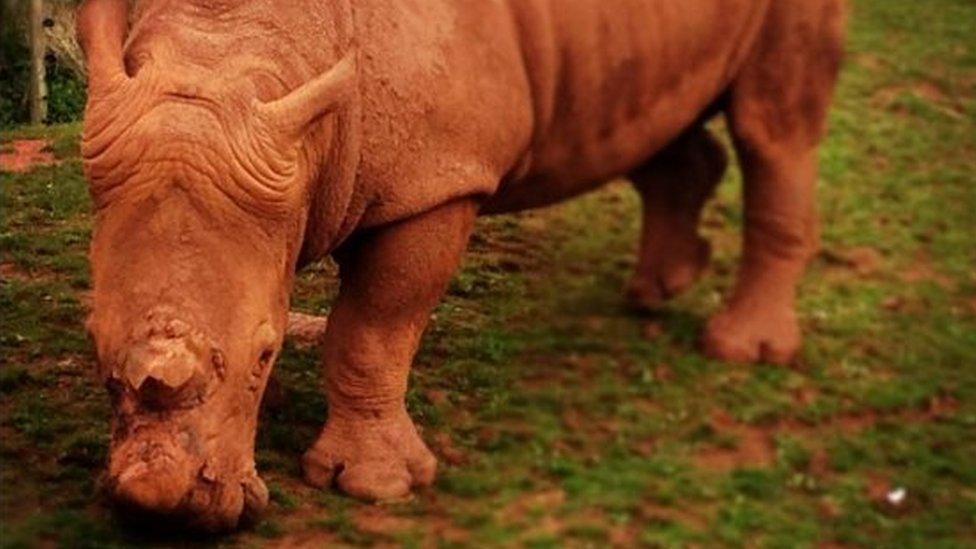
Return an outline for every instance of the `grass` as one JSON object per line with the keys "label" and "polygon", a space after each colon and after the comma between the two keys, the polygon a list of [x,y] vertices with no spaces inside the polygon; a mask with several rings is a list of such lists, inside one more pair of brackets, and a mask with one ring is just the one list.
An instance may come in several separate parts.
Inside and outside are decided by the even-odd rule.
{"label": "grass", "polygon": [[[976,544],[976,213],[976,44],[976,5],[966,0],[855,0],[849,54],[822,157],[820,201],[824,222],[823,253],[811,266],[801,288],[800,312],[806,335],[803,358],[795,367],[736,366],[705,360],[695,351],[697,332],[730,283],[738,252],[739,181],[733,172],[708,210],[704,230],[717,249],[712,273],[663,315],[664,333],[647,339],[642,320],[623,311],[620,290],[631,268],[638,227],[638,200],[623,182],[556,208],[482,220],[466,261],[435,316],[413,370],[408,405],[442,463],[437,485],[406,502],[374,507],[302,485],[296,460],[315,436],[325,413],[315,353],[287,347],[276,370],[285,405],[265,410],[258,437],[258,464],[271,489],[272,505],[267,521],[251,531],[208,543],[250,546],[277,543],[393,544],[407,546],[713,546],[958,547]],[[98,502],[97,485],[107,446],[108,398],[94,380],[92,357],[84,332],[89,204],[77,154],[78,126],[9,131],[2,138],[52,138],[60,165],[2,177],[2,262],[0,354],[0,546],[126,546],[144,539],[118,526]],[[293,301],[300,310],[326,313],[336,285],[325,262],[301,273]],[[901,486],[907,494],[900,506],[888,503],[888,493]]]}

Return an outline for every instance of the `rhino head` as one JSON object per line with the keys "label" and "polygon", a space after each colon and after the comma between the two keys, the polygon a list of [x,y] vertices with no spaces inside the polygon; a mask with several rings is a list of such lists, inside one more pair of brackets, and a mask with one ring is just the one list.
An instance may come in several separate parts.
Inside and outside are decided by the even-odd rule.
{"label": "rhino head", "polygon": [[87,324],[96,346],[100,374],[112,395],[114,414],[106,487],[110,497],[125,509],[184,522],[206,530],[226,530],[261,512],[269,496],[255,469],[253,450],[259,402],[283,338],[292,278],[305,229],[314,159],[306,138],[322,117],[339,107],[353,85],[355,70],[351,59],[343,59],[330,70],[280,97],[262,100],[256,88],[244,79],[224,81],[172,62],[162,67],[155,59],[133,60],[122,53],[128,27],[127,0],[89,0],[78,13],[79,36],[89,64],[89,94],[82,148],[85,172],[95,207],[95,227],[90,253],[93,287],[92,313]]}

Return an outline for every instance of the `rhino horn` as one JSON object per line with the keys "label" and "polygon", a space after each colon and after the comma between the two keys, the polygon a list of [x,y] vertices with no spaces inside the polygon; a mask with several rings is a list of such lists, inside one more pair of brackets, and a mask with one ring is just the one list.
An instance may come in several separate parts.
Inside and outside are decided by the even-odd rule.
{"label": "rhino horn", "polygon": [[85,0],[78,10],[76,23],[79,41],[84,51],[88,68],[89,93],[95,95],[104,94],[116,89],[129,80],[123,60],[123,46],[128,29],[128,0]]}
{"label": "rhino horn", "polygon": [[296,141],[303,136],[311,124],[323,116],[332,112],[343,105],[356,89],[356,62],[352,53],[345,55],[342,59],[325,72],[295,89],[279,99],[264,103],[258,103],[257,108],[259,114],[280,133],[280,137],[288,141]]}

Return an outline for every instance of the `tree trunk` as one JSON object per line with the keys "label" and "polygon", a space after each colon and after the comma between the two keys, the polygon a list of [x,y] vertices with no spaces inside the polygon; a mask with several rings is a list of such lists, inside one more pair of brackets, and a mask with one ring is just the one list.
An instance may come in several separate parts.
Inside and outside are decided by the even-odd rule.
{"label": "tree trunk", "polygon": [[46,41],[43,26],[44,15],[43,10],[43,0],[30,0],[29,26],[31,61],[31,71],[29,100],[30,104],[30,120],[32,124],[42,124],[47,117],[47,88],[45,78],[45,65]]}

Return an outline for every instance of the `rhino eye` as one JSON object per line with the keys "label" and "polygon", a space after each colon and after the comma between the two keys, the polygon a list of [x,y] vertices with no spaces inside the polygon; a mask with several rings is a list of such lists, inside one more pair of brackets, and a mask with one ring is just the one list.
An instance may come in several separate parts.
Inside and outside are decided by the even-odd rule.
{"label": "rhino eye", "polygon": [[275,353],[274,349],[269,347],[264,350],[259,357],[259,361],[260,365],[264,368],[268,367],[272,361],[274,357]]}

